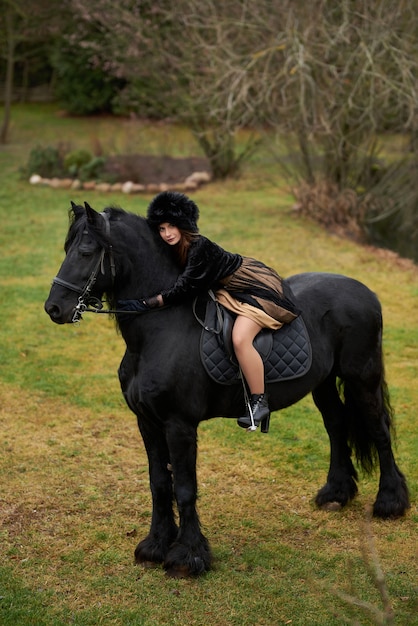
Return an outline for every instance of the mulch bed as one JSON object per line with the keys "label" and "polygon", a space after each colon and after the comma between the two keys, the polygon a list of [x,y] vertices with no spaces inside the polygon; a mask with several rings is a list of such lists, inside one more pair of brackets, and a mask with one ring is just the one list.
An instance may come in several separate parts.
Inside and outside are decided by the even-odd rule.
{"label": "mulch bed", "polygon": [[140,184],[152,184],[163,183],[170,184],[182,182],[189,176],[197,171],[211,171],[210,165],[207,159],[200,157],[176,158],[168,156],[162,156],[140,155],[135,154],[131,155],[119,155],[108,157],[105,166],[105,173],[111,177],[115,182],[121,182],[130,181]]}

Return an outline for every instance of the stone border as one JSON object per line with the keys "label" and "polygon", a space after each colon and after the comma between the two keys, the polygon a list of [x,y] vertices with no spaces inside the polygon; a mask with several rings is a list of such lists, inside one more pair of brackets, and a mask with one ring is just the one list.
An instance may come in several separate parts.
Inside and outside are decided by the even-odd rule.
{"label": "stone border", "polygon": [[164,182],[158,183],[140,184],[129,181],[111,184],[103,182],[89,181],[83,182],[77,179],[44,178],[35,173],[29,178],[29,183],[33,185],[42,185],[56,188],[78,190],[86,190],[106,192],[120,192],[128,194],[143,193],[158,193],[164,191],[171,190],[183,192],[196,190],[203,184],[211,182],[212,178],[211,174],[206,171],[195,171],[182,182],[169,184]]}

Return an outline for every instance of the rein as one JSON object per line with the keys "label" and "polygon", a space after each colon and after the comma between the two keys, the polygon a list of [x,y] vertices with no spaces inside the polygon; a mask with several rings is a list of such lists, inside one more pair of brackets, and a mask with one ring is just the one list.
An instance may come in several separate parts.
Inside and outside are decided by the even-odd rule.
{"label": "rein", "polygon": [[196,320],[205,331],[211,332],[217,335],[222,334],[224,320],[223,319],[222,311],[213,291],[211,289],[207,291],[209,296],[215,303],[216,311],[218,323],[218,328],[211,328],[205,325],[204,321],[198,316],[196,308],[197,308],[198,296],[194,299],[192,307],[193,313]]}

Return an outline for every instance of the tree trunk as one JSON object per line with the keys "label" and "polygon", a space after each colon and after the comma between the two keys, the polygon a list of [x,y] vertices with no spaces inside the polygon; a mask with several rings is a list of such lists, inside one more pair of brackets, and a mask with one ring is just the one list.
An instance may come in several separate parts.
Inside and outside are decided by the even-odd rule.
{"label": "tree trunk", "polygon": [[14,61],[15,43],[13,24],[12,10],[9,8],[6,13],[5,17],[7,44],[7,60],[6,75],[4,97],[4,116],[0,132],[0,144],[4,144],[7,140],[10,121],[13,92]]}

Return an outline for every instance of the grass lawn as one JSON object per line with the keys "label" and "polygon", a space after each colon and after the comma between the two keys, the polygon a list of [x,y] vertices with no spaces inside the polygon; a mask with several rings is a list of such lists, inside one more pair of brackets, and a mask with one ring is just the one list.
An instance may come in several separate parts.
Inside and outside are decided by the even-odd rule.
{"label": "grass lawn", "polygon": [[[78,326],[55,326],[42,309],[62,257],[70,201],[87,201],[98,210],[112,203],[143,215],[151,197],[62,190],[30,186],[18,173],[34,145],[56,145],[59,141],[91,149],[99,143],[105,151],[189,156],[198,153],[184,129],[129,120],[66,118],[53,106],[15,106],[10,143],[0,147],[0,425],[0,533],[3,557],[0,569],[0,623],[7,626],[78,625],[164,626],[191,624],[201,626],[326,625],[379,623],[365,608],[348,605],[337,598],[336,591],[344,591],[381,609],[381,600],[370,575],[366,512],[377,492],[377,476],[360,476],[358,498],[341,512],[317,511],[312,499],[327,477],[329,446],[321,418],[310,398],[273,416],[269,436],[247,435],[232,420],[216,419],[203,424],[199,430],[199,514],[215,556],[214,570],[198,580],[170,580],[158,569],[143,569],[133,565],[133,549],[148,531],[151,509],[146,455],[134,418],[122,400],[116,372],[125,347],[110,321],[98,316],[87,318]],[[398,625],[407,626],[417,623],[417,557],[416,546],[418,455],[418,267],[393,255],[331,235],[314,224],[298,219],[291,210],[293,201],[273,163],[261,153],[241,179],[203,187],[192,195],[201,209],[200,230],[228,249],[259,258],[285,276],[302,271],[329,271],[347,274],[366,283],[382,300],[384,316],[384,342],[387,377],[396,415],[397,434],[396,457],[409,482],[412,506],[405,518],[395,521],[373,520],[370,525]]]}

